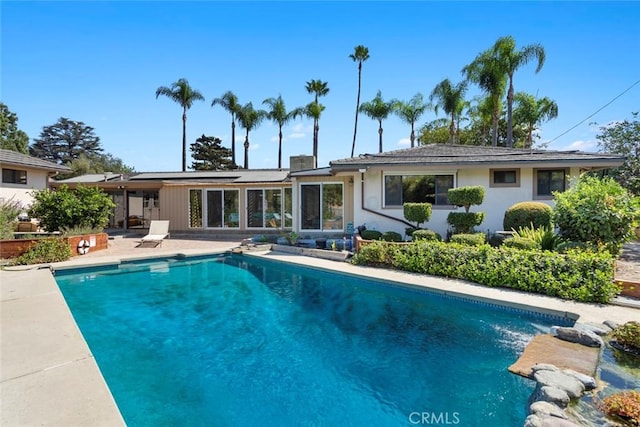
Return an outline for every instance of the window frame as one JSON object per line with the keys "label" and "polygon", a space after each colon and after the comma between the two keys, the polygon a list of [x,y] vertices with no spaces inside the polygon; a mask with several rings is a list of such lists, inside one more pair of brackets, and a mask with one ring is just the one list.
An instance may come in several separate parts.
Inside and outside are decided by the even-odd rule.
{"label": "window frame", "polygon": [[538,174],[541,172],[554,172],[563,171],[563,187],[562,192],[567,190],[569,181],[568,177],[570,172],[569,168],[557,167],[559,168],[537,168],[533,169],[533,200],[553,200],[553,189],[550,194],[539,194],[538,181]]}
{"label": "window frame", "polygon": [[[383,172],[382,175],[381,189],[382,195],[381,199],[382,201],[382,209],[401,209],[404,205],[387,205],[386,200],[387,197],[386,192],[386,177],[391,176],[398,176],[402,177],[407,176],[415,177],[416,176],[421,177],[423,176],[434,177],[434,179],[439,176],[451,176],[453,181],[451,188],[457,188],[457,172],[449,170],[442,170],[440,171],[430,171],[427,173],[421,173],[414,171],[395,171]],[[449,209],[453,206],[449,203],[445,204],[440,204],[432,203],[432,209]],[[436,201],[438,193],[436,187]]]}
{"label": "window frame", "polygon": [[[240,188],[213,188],[203,188],[202,211],[202,215],[203,229],[214,229],[218,230],[227,229],[231,229],[235,230],[240,229],[240,218],[238,217],[237,226],[228,226],[225,220],[225,192],[235,192],[237,195],[238,212],[236,213],[240,216]],[[222,217],[221,226],[213,226],[209,225],[209,192],[220,192],[221,196],[220,200],[221,204],[221,213]]]}
{"label": "window frame", "polygon": [[[286,212],[286,203],[287,199],[285,193],[288,188],[291,192],[292,191],[292,187],[250,187],[245,189],[245,219],[244,221],[246,229],[255,230],[292,229],[292,218],[287,219],[285,214],[289,213],[292,217],[293,212]],[[263,225],[260,227],[249,226],[249,191],[262,191],[262,219]],[[279,223],[276,228],[268,226],[267,211],[267,191],[280,191],[280,208],[278,213],[280,217]],[[288,200],[292,201],[292,193],[291,193]],[[289,225],[286,224],[288,220]]]}
{"label": "window frame", "polygon": [[[303,182],[299,183],[299,199],[300,197],[299,206],[300,208],[298,212],[299,218],[299,227],[300,231],[313,232],[344,232],[346,224],[345,219],[345,183],[342,181],[310,181],[308,182]],[[340,195],[341,199],[342,219],[342,228],[338,229],[324,227],[326,221],[324,217],[324,185],[340,185],[341,189]],[[319,207],[319,228],[304,228],[304,221],[302,217],[303,189],[306,186],[319,186],[319,201],[318,199]]]}
{"label": "window frame", "polygon": [[[489,184],[490,188],[516,188],[521,186],[521,178],[520,180],[521,172],[521,168],[496,168],[494,169],[490,169],[490,173]],[[515,183],[499,183],[495,182],[495,173],[498,172],[511,172],[511,171],[515,173]]]}
{"label": "window frame", "polygon": [[[26,170],[9,168],[2,168],[2,184],[28,185],[28,174]],[[5,172],[11,173],[11,179],[7,180],[5,178]]]}

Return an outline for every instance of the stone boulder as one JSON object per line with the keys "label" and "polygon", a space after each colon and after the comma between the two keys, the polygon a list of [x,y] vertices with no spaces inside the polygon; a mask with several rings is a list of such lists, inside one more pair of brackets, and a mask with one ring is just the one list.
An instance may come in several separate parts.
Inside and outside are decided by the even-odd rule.
{"label": "stone boulder", "polygon": [[534,401],[543,401],[552,403],[556,405],[561,408],[566,408],[570,402],[570,398],[566,391],[550,386],[544,386],[538,383],[534,392],[532,396]]}
{"label": "stone boulder", "polygon": [[568,418],[564,410],[558,406],[552,403],[544,401],[536,401],[530,405],[529,410],[529,414],[533,414],[541,416],[550,416],[564,419]]}
{"label": "stone boulder", "polygon": [[534,378],[540,385],[553,387],[563,391],[572,399],[579,398],[585,390],[585,385],[574,376],[568,375],[559,371],[542,370],[534,373]]}
{"label": "stone boulder", "polygon": [[601,337],[589,330],[585,330],[569,327],[556,327],[555,330],[555,334],[558,338],[568,342],[572,342],[591,347],[603,347],[603,341]]}
{"label": "stone boulder", "polygon": [[570,369],[562,370],[562,373],[571,376],[575,378],[582,383],[587,391],[597,388],[597,383],[596,379],[590,376],[574,371]]}
{"label": "stone boulder", "polygon": [[574,328],[585,331],[589,331],[593,332],[599,336],[603,336],[607,335],[612,332],[612,328],[608,326],[603,324],[591,323],[575,323]]}

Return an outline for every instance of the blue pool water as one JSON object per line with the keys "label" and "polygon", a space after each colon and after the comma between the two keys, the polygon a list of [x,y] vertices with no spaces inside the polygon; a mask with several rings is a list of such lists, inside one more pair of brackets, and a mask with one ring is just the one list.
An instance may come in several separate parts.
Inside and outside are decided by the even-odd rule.
{"label": "blue pool water", "polygon": [[410,425],[521,426],[526,416],[525,407],[534,383],[507,372],[532,336],[560,320],[437,296],[428,292],[270,261],[233,255],[213,258],[184,260],[171,259],[121,265],[115,268],[56,272],[56,279],[128,425],[133,426],[249,426],[262,425],[285,426],[383,426]]}

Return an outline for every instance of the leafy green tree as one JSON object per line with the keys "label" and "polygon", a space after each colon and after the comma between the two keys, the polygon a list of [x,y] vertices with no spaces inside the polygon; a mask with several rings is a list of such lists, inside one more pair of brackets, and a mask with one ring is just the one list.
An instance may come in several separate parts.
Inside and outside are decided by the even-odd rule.
{"label": "leafy green tree", "polygon": [[359,109],[367,116],[374,120],[377,120],[379,124],[378,135],[379,133],[379,153],[383,153],[383,132],[382,121],[388,118],[389,114],[393,111],[393,101],[384,101],[382,97],[381,91],[378,91],[376,97],[370,101],[362,104]]}
{"label": "leafy green tree", "polygon": [[115,204],[107,194],[97,187],[87,187],[79,185],[74,192],[64,185],[55,191],[47,189],[32,192],[34,200],[29,210],[29,215],[39,219],[41,226],[50,232],[79,227],[83,227],[101,230],[106,226]]}
{"label": "leafy green tree", "polygon": [[321,117],[322,112],[325,110],[325,106],[315,101],[313,101],[304,107],[304,113],[307,117],[312,118],[314,123],[313,136],[313,145],[314,167],[317,168],[318,160],[318,148],[319,126],[319,121]]}
{"label": "leafy green tree", "polygon": [[467,81],[462,81],[455,85],[448,79],[443,79],[433,90],[429,99],[431,101],[438,99],[433,109],[437,115],[439,107],[448,115],[450,115],[451,119],[449,130],[450,137],[448,143],[454,144],[456,129],[456,119],[459,120],[465,105],[464,95],[467,89]]}
{"label": "leafy green tree", "polygon": [[244,144],[244,168],[249,169],[249,158],[248,154],[250,145],[249,138],[249,132],[258,127],[267,116],[267,112],[263,110],[255,110],[251,102],[249,102],[240,108],[237,113],[237,118],[241,126],[246,130],[246,134]]}
{"label": "leafy green tree", "polygon": [[431,105],[425,102],[421,93],[418,93],[407,102],[396,100],[392,100],[394,113],[403,121],[411,125],[410,139],[412,148],[415,147],[415,123],[427,110],[431,108]]}
{"label": "leafy green tree", "polygon": [[318,102],[319,97],[326,96],[329,92],[328,82],[323,82],[320,80],[311,80],[307,82],[305,87],[308,93],[314,94],[314,103],[316,105],[308,104],[305,108],[305,113],[308,117],[313,118],[313,145],[314,167],[317,167],[318,147],[319,119],[322,112],[326,108]]}
{"label": "leafy green tree", "polygon": [[609,175],[629,191],[637,196],[640,196],[640,122],[638,119],[638,112],[632,113],[633,119],[630,121],[626,119],[620,122],[616,122],[605,126],[600,126],[600,132],[597,136],[599,147],[604,151],[615,154],[621,155],[626,157],[624,164],[618,168],[608,171]]}
{"label": "leafy green tree", "polygon": [[491,105],[492,117],[492,131],[491,140],[494,147],[498,145],[498,131],[500,115],[502,107],[502,99],[506,86],[506,75],[504,69],[492,51],[488,50],[480,53],[476,57],[471,63],[464,67],[462,71],[468,80],[478,85],[484,91],[488,98],[487,102]]}
{"label": "leafy green tree", "polygon": [[506,36],[498,39],[492,49],[493,53],[499,64],[499,68],[503,69],[508,79],[507,102],[507,136],[506,143],[507,147],[513,147],[513,113],[514,93],[513,80],[515,72],[520,68],[532,60],[537,60],[536,74],[540,71],[544,64],[546,56],[544,48],[541,44],[530,44],[516,50],[516,44],[515,39],[511,36]]}
{"label": "leafy green tree", "polygon": [[219,105],[231,114],[231,137],[232,163],[235,169],[237,164],[236,161],[235,138],[235,131],[236,125],[235,121],[237,113],[241,106],[236,95],[231,91],[227,91],[219,98],[215,98],[212,102],[211,106]]}
{"label": "leafy green tree", "polygon": [[541,122],[550,120],[558,116],[558,106],[554,101],[546,97],[538,99],[531,95],[523,92],[517,92],[514,97],[515,103],[515,109],[513,113],[514,120],[516,124],[522,124],[526,130],[526,137],[524,147],[529,149],[533,144],[533,133]]}
{"label": "leafy green tree", "polygon": [[16,114],[10,111],[7,105],[1,102],[0,103],[0,148],[2,149],[14,151],[28,155],[29,151],[28,147],[29,139],[26,133],[18,128],[18,118]]}
{"label": "leafy green tree", "polygon": [[16,223],[18,215],[22,212],[24,208],[21,203],[10,198],[11,199],[0,198],[0,240],[7,240],[13,238],[14,224]]}
{"label": "leafy green tree", "polygon": [[108,172],[125,174],[135,172],[134,168],[124,164],[122,160],[108,153],[87,154],[81,153],[78,158],[74,159],[66,164],[73,170],[70,174],[64,174],[58,175],[59,179],[66,179],[77,176],[88,174],[104,173]]}
{"label": "leafy green tree", "polygon": [[186,171],[186,150],[187,152],[186,133],[187,110],[191,108],[194,101],[204,101],[204,96],[198,91],[190,86],[186,78],[182,78],[173,83],[170,87],[164,86],[159,87],[156,91],[156,98],[162,95],[169,98],[181,106],[183,110],[182,120],[183,124],[182,129],[182,172]]}
{"label": "leafy green tree", "polygon": [[232,154],[231,150],[221,145],[222,141],[220,138],[212,136],[205,136],[204,134],[196,140],[190,147],[194,161],[191,168],[198,171],[209,170],[225,170],[234,169],[234,165],[230,157]]}
{"label": "leafy green tree", "polygon": [[351,157],[355,156],[354,155],[356,140],[357,129],[358,115],[360,111],[359,107],[360,107],[361,84],[362,66],[363,62],[369,59],[369,52],[368,48],[362,45],[359,45],[354,48],[354,53],[350,54],[349,56],[353,61],[358,63],[358,85],[357,100],[355,114],[355,120],[353,141],[352,146],[351,153]]}
{"label": "leafy green tree", "polygon": [[567,191],[554,194],[556,204],[553,209],[553,221],[560,230],[561,237],[570,241],[585,242],[603,247],[616,256],[625,242],[631,239],[634,224],[640,220],[640,202],[612,178],[601,179],[584,174]]}
{"label": "leafy green tree", "polygon": [[44,126],[39,138],[34,139],[34,143],[30,148],[30,152],[32,156],[60,164],[67,164],[80,157],[81,154],[92,156],[100,154],[103,150],[100,144],[100,138],[95,135],[94,128],[80,121],[76,121],[62,117],[54,125]]}
{"label": "leafy green tree", "polygon": [[291,111],[287,111],[285,103],[281,96],[277,98],[268,98],[262,102],[271,108],[267,111],[267,118],[277,124],[279,131],[278,162],[278,169],[282,168],[282,141],[283,137],[282,128],[287,124],[296,118],[304,115],[304,109],[300,107],[292,109]]}

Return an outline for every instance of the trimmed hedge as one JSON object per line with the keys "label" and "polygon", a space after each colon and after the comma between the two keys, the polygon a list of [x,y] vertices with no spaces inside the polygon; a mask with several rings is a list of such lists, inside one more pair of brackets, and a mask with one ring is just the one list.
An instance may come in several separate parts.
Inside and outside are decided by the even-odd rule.
{"label": "trimmed hedge", "polygon": [[457,206],[464,207],[466,212],[468,212],[471,205],[481,205],[484,199],[486,190],[481,186],[462,186],[464,187],[453,188],[448,190],[448,199],[450,204]]}
{"label": "trimmed hedge", "polygon": [[466,244],[464,245],[478,246],[483,245],[486,241],[486,235],[483,233],[465,233],[461,234],[451,235],[450,241],[451,243]]}
{"label": "trimmed hedge", "polygon": [[408,202],[403,204],[403,210],[404,218],[408,221],[412,222],[416,222],[416,228],[419,228],[421,223],[429,221],[432,214],[432,205],[429,203],[414,203]]}
{"label": "trimmed hedge", "polygon": [[523,202],[517,203],[508,208],[504,215],[503,224],[504,230],[518,230],[523,227],[527,227],[533,225],[534,228],[547,227],[552,228],[552,209],[547,203],[530,201],[532,202]]}
{"label": "trimmed hedge", "polygon": [[480,225],[484,221],[485,217],[485,212],[450,212],[447,217],[447,222],[454,227],[454,233],[458,234],[463,233],[468,233],[473,231],[474,227]]}
{"label": "trimmed hedge", "polygon": [[364,230],[360,232],[361,237],[366,240],[380,240],[382,236],[382,232],[375,230]]}
{"label": "trimmed hedge", "polygon": [[543,251],[522,250],[502,247],[494,248],[488,245],[474,246],[428,241],[405,245],[397,245],[381,242],[374,242],[362,247],[353,259],[353,264],[385,266],[418,273],[462,279],[493,287],[507,287],[519,290],[579,301],[605,303],[611,300],[621,289],[614,282],[614,258],[606,252],[600,253],[588,251],[571,251],[566,254]]}
{"label": "trimmed hedge", "polygon": [[532,250],[541,249],[539,244],[533,240],[529,238],[516,236],[507,238],[503,242],[503,246],[517,249],[528,250]]}
{"label": "trimmed hedge", "polygon": [[43,263],[59,262],[68,260],[72,255],[71,249],[67,241],[62,238],[43,238],[45,239],[40,239],[26,252],[17,258],[15,262],[18,265],[25,265]]}
{"label": "trimmed hedge", "polygon": [[391,231],[387,231],[382,234],[381,238],[383,241],[392,242],[400,242],[403,240],[402,235],[396,232]]}
{"label": "trimmed hedge", "polygon": [[412,237],[413,241],[424,240],[431,240],[442,241],[442,238],[440,234],[432,230],[426,229],[420,229],[422,230],[417,230],[412,233]]}

